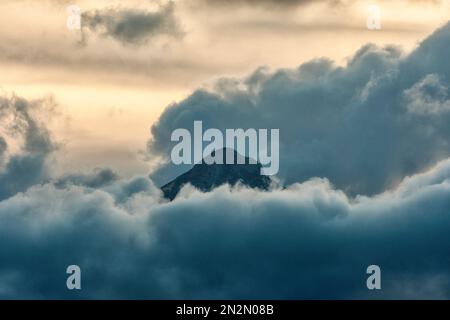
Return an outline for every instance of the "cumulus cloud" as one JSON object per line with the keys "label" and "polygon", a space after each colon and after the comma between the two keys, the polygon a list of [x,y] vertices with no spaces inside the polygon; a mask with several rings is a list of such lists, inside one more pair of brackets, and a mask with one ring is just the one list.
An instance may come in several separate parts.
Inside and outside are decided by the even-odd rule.
{"label": "cumulus cloud", "polygon": [[[255,298],[284,298],[289,299],[312,298],[450,298],[450,264],[448,257],[449,236],[450,158],[425,172],[406,177],[395,190],[384,192],[376,196],[349,197],[346,193],[332,186],[327,179],[315,178],[303,183],[295,183],[285,189],[274,189],[269,192],[224,186],[205,194],[187,185],[173,202],[165,202],[160,191],[148,177],[119,178],[111,169],[99,169],[90,174],[68,173],[61,177],[30,180],[15,189],[3,190],[0,206],[0,298],[142,298]],[[39,119],[42,103],[16,98],[2,98],[2,118],[4,122],[11,113],[16,121],[5,130],[25,138],[22,151],[14,156],[19,160],[39,155],[45,159],[54,147],[48,131]],[[14,157],[9,157],[7,167],[1,170],[2,188],[11,186],[33,172],[10,164]],[[366,267],[372,263],[382,267],[382,291],[373,292],[366,289]],[[78,264],[82,270],[82,290],[75,292],[66,289],[66,266]],[[29,129],[40,139],[27,140]],[[45,172],[44,164],[35,171]]]}
{"label": "cumulus cloud", "polygon": [[82,27],[84,31],[89,30],[95,33],[99,33],[104,36],[112,38],[126,44],[142,44],[157,36],[164,35],[177,38],[181,37],[183,33],[175,16],[175,4],[171,2],[161,7],[156,11],[147,11],[130,8],[114,8],[82,13]]}
{"label": "cumulus cloud", "polygon": [[[161,202],[155,188],[140,191],[122,200],[119,192],[75,186],[56,188],[50,184],[37,186],[0,203],[0,233],[2,237],[0,270],[1,298],[276,298],[448,298],[450,294],[448,248],[450,241],[449,231],[450,163],[448,159],[429,172],[408,178],[396,191],[373,197],[348,198],[342,191],[336,190],[324,179],[317,179],[282,190],[275,190],[269,193],[246,189],[230,189],[225,186],[205,194],[195,191],[170,203]],[[77,263],[82,269],[82,291],[69,292],[65,287],[65,267]],[[365,286],[367,265],[378,264],[382,269],[382,290],[377,292],[368,291]],[[114,190],[124,190],[132,181],[113,182]]]}
{"label": "cumulus cloud", "polygon": [[405,96],[409,103],[407,105],[408,110],[413,113],[424,114],[439,114],[450,111],[450,101],[447,86],[441,83],[438,76],[433,74],[430,74],[412,87],[404,92]]}
{"label": "cumulus cloud", "polygon": [[62,177],[58,178],[54,185],[63,188],[69,186],[67,185],[83,186],[91,188],[99,188],[109,184],[117,180],[118,176],[114,171],[108,168],[101,168],[103,169],[98,169],[93,173],[89,174],[83,173],[73,173],[67,174]]}
{"label": "cumulus cloud", "polygon": [[[168,159],[172,145],[170,141],[171,132],[177,128],[192,129],[194,120],[202,120],[205,128],[280,128],[280,177],[287,184],[304,181],[312,177],[326,177],[336,186],[351,194],[376,194],[396,185],[403,177],[423,170],[450,155],[449,113],[441,112],[439,117],[424,116],[423,112],[410,113],[418,105],[429,113],[446,109],[450,69],[445,62],[449,54],[450,25],[446,25],[437,31],[419,45],[411,54],[407,55],[395,46],[380,47],[373,45],[365,45],[351,58],[345,67],[335,66],[331,60],[319,59],[308,62],[295,69],[284,69],[273,72],[262,69],[243,79],[222,79],[214,90],[198,90],[181,102],[169,106],[152,129],[152,139],[149,143],[150,153]],[[168,164],[153,176],[162,183],[171,179],[177,172]]]}

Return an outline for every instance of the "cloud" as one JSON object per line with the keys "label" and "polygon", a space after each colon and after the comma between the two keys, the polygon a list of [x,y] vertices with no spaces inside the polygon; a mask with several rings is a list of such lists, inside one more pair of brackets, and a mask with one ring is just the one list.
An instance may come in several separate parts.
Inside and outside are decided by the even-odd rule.
{"label": "cloud", "polygon": [[99,33],[104,36],[113,38],[125,44],[143,44],[155,37],[162,35],[178,38],[183,34],[175,15],[175,5],[172,1],[164,6],[162,6],[156,11],[147,11],[129,8],[125,9],[119,8],[105,9],[82,13],[81,21],[83,30],[89,30],[95,33]]}
{"label": "cloud", "polygon": [[[450,294],[448,247],[450,243],[449,229],[450,159],[426,173],[408,178],[396,191],[384,193],[376,197],[359,197],[351,200],[342,191],[336,190],[324,179],[316,179],[281,190],[267,192],[245,189],[230,189],[225,186],[205,194],[195,191],[170,203],[160,202],[160,195],[154,187],[127,196],[125,202],[115,191],[77,186],[56,188],[51,184],[37,186],[0,203],[0,233],[2,237],[0,248],[0,278],[2,282],[0,298],[189,298],[262,298],[266,299],[281,298],[449,298]],[[82,269],[82,291],[74,292],[65,289],[65,267],[77,263]],[[366,290],[366,267],[372,264],[380,264],[382,272],[382,290],[375,292]],[[124,190],[123,186],[133,184],[130,180],[113,182],[113,190]]]}
{"label": "cloud", "polygon": [[[255,0],[200,0],[200,2],[204,2],[209,5],[228,6],[258,6],[281,7],[289,7],[307,4],[314,2],[313,0],[259,0],[261,1]],[[339,3],[339,0],[322,0],[322,2]]]}
{"label": "cloud", "polygon": [[[350,6],[356,4],[357,0],[293,0],[199,0],[197,1],[205,5],[226,6],[260,6],[267,7],[271,9],[275,8],[286,9],[290,9],[293,7],[308,5],[312,3],[322,3],[327,4],[331,6]],[[409,0],[406,2],[417,3],[434,4],[438,4],[443,1],[437,0]],[[389,2],[387,1],[380,1],[383,2]]]}
{"label": "cloud", "polygon": [[108,168],[97,169],[94,173],[89,174],[81,173],[74,173],[68,174],[58,179],[55,183],[56,186],[63,188],[69,186],[67,185],[83,186],[91,188],[99,188],[104,186],[110,184],[118,179],[118,175],[112,170]]}
{"label": "cloud", "polygon": [[[441,112],[439,117],[428,116],[432,109],[425,113],[410,113],[416,103],[425,108],[424,101],[443,111],[448,99],[447,92],[450,70],[445,62],[449,54],[450,24],[438,30],[421,43],[411,54],[407,55],[395,46],[380,47],[369,44],[358,50],[345,67],[336,66],[328,59],[317,59],[303,64],[295,69],[283,69],[273,72],[261,68],[244,79],[221,79],[214,90],[198,90],[182,101],[168,107],[152,129],[152,139],[149,143],[149,153],[168,160],[172,145],[170,141],[171,132],[177,128],[192,129],[194,120],[202,120],[205,128],[280,128],[280,178],[287,184],[305,181],[313,177],[326,177],[336,186],[350,194],[376,194],[394,186],[406,176],[424,170],[450,155],[449,113]],[[152,176],[163,184],[178,173],[169,163]],[[433,88],[423,93],[426,83]]]}
{"label": "cloud", "polygon": [[[98,14],[101,21],[94,30],[87,25],[82,32],[67,29],[65,24],[67,16],[65,1],[56,6],[44,1],[18,1],[2,6],[0,24],[0,63],[5,66],[4,83],[28,83],[32,82],[86,84],[107,87],[113,85],[143,87],[175,89],[179,92],[196,87],[205,80],[225,74],[243,74],[265,63],[275,66],[292,65],[323,53],[321,43],[331,30],[345,30],[352,33],[348,40],[332,37],[336,43],[347,43],[339,50],[329,50],[327,54],[340,61],[352,52],[357,44],[367,41],[366,16],[365,6],[332,7],[320,4],[311,4],[315,13],[313,18],[306,10],[282,6],[287,10],[265,10],[267,6],[251,8],[226,8],[209,5],[194,5],[195,1],[176,2],[173,16],[182,38],[157,31],[153,34],[136,32],[136,39],[130,39],[123,33],[114,31],[121,21],[126,21],[124,30],[133,30],[132,18],[125,18],[125,12],[133,12],[140,16],[161,13],[170,5],[158,6],[148,1],[104,1],[100,2],[78,1],[80,8],[92,19]],[[422,13],[423,9],[411,5],[411,10],[400,17],[395,14],[391,20],[386,16],[383,21],[383,30],[388,32],[376,33],[376,39],[383,42],[398,41],[407,46],[413,45],[441,21],[434,16],[447,8],[433,7],[428,18],[420,22],[411,20],[417,12]],[[34,7],[32,11],[24,11],[22,7],[28,3]],[[281,55],[271,53],[274,47],[281,49]],[[83,32],[86,46],[79,46]],[[385,10],[395,13],[390,4]],[[307,49],[301,43],[310,43]],[[20,21],[13,17],[20,16]],[[407,31],[409,35],[400,34]]]}
{"label": "cloud", "polygon": [[450,101],[447,87],[441,83],[438,76],[433,74],[430,74],[412,87],[404,92],[406,98],[410,103],[406,106],[411,113],[424,114],[434,114],[438,115],[450,111]]}
{"label": "cloud", "polygon": [[2,163],[4,155],[7,149],[7,144],[4,138],[0,136],[0,164]]}
{"label": "cloud", "polygon": [[[0,144],[6,162],[0,172],[0,298],[96,298],[259,299],[302,299],[450,298],[450,261],[447,254],[450,241],[450,158],[448,145],[449,129],[446,109],[438,108],[438,112],[413,112],[412,104],[421,99],[432,106],[447,101],[450,67],[445,62],[449,54],[450,26],[445,26],[427,39],[411,54],[405,55],[397,48],[368,45],[360,49],[345,67],[337,67],[330,61],[322,59],[311,61],[295,69],[272,72],[260,68],[245,79],[222,79],[214,91],[199,90],[180,103],[170,106],[152,130],[154,137],[149,150],[157,156],[168,155],[171,129],[181,127],[189,128],[194,120],[202,120],[205,126],[224,128],[281,128],[282,177],[290,186],[268,192],[224,186],[206,194],[187,186],[171,203],[162,199],[161,193],[150,178],[141,176],[123,180],[110,169],[100,169],[92,173],[68,173],[53,178],[47,162],[56,147],[44,119],[47,100],[31,101],[16,97],[0,99],[1,129],[11,137],[22,140],[21,149],[11,156],[5,137]],[[380,265],[382,272],[382,291],[368,291],[366,287],[366,267],[373,264]],[[82,291],[66,290],[66,267],[74,263],[82,268]]]}
{"label": "cloud", "polygon": [[[406,177],[396,189],[373,196],[350,197],[344,192],[332,186],[327,179],[314,178],[302,183],[295,183],[285,189],[274,189],[269,192],[224,186],[205,194],[188,186],[183,189],[179,197],[170,203],[162,199],[161,192],[148,177],[119,178],[111,169],[99,169],[91,173],[68,173],[53,179],[49,173],[48,158],[56,146],[42,120],[45,109],[44,101],[30,101],[15,97],[2,99],[0,111],[3,127],[9,134],[24,139],[21,150],[7,159],[7,164],[0,172],[0,258],[0,299],[46,299],[163,298],[174,299],[211,298],[298,299],[304,298],[357,299],[391,298],[405,299],[450,297],[450,281],[448,253],[450,229],[449,203],[450,193],[450,158],[440,162],[428,171]],[[381,265],[383,290],[375,292],[366,290],[366,267],[372,264]],[[73,263],[82,268],[82,290],[75,292],[66,289],[66,267]],[[263,72],[253,74],[253,80],[265,76]],[[223,91],[228,83],[222,83]]]}
{"label": "cloud", "polygon": [[[57,144],[51,139],[50,133],[39,116],[45,115],[48,111],[53,111],[55,106],[51,99],[35,100],[31,101],[15,96],[11,97],[0,97],[0,123],[5,131],[14,138],[18,140],[22,140],[22,144],[20,152],[16,154],[12,154],[6,161],[5,167],[0,172],[0,200],[7,198],[25,190],[30,187],[47,179],[49,175],[47,164],[49,156],[57,148]],[[0,156],[4,162],[4,154],[7,148],[7,143],[3,137],[0,142]]]}

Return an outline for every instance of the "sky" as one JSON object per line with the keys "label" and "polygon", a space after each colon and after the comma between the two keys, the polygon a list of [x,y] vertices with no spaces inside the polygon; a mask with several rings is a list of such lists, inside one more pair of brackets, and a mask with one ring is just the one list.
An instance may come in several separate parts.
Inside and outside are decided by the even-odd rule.
{"label": "sky", "polygon": [[[435,29],[446,22],[449,5],[448,1],[379,1],[383,19],[382,30],[371,31],[366,28],[366,21],[372,1],[205,1],[201,0],[164,2],[147,0],[103,1],[43,1],[2,1],[0,5],[0,65],[2,69],[1,88],[5,95],[16,94],[29,100],[51,96],[59,106],[61,115],[53,124],[55,133],[64,145],[64,158],[58,163],[62,171],[72,168],[87,170],[104,165],[115,167],[127,176],[152,170],[156,164],[147,158],[135,156],[145,150],[145,142],[150,138],[150,128],[168,105],[182,100],[197,88],[212,88],[217,80],[226,77],[243,77],[264,66],[271,70],[296,67],[307,61],[320,57],[326,57],[343,66],[358,48],[369,42],[379,45],[396,44],[408,52]],[[82,11],[82,30],[68,30],[66,23],[68,16],[66,7],[75,3]],[[130,30],[122,33],[113,31],[120,23]],[[147,25],[138,19],[155,21]]]}
{"label": "sky", "polygon": [[[77,1],[81,16],[81,30],[67,29],[67,8],[73,1],[43,1],[4,1],[0,2],[0,277],[0,299],[59,298],[278,299],[380,299],[450,298],[450,267],[448,249],[450,242],[450,66],[449,1],[379,1],[382,29],[368,30],[366,23],[372,1],[247,0],[137,1]],[[192,129],[194,120],[202,120],[205,128],[280,128],[280,170],[275,178],[280,183],[267,191],[225,185],[205,194],[187,185],[173,202],[166,201],[158,188],[186,169],[170,164],[171,132],[178,128]],[[73,264],[81,266],[83,290],[66,290],[66,266]],[[381,265],[383,290],[370,291],[366,289],[367,265]]]}

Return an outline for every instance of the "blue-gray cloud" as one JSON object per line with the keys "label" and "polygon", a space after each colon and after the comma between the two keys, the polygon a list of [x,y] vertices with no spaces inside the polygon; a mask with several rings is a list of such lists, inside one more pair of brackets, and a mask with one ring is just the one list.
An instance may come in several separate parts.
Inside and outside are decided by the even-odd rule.
{"label": "blue-gray cloud", "polygon": [[[379,48],[370,44],[358,51],[346,67],[335,67],[330,61],[318,60],[305,64],[294,70],[281,70],[274,73],[259,70],[244,80],[222,80],[215,93],[198,90],[184,101],[167,109],[153,130],[152,153],[167,156],[171,129],[191,126],[193,120],[202,120],[209,126],[221,128],[281,128],[282,179],[292,184],[286,188],[261,191],[223,186],[208,193],[202,193],[187,185],[173,202],[167,202],[150,178],[139,176],[125,180],[106,168],[92,173],[67,173],[60,177],[50,177],[46,163],[54,148],[50,134],[34,112],[39,104],[19,99],[0,99],[0,120],[16,119],[5,129],[23,139],[23,149],[11,157],[4,139],[2,155],[6,162],[0,170],[0,298],[291,298],[450,298],[450,167],[448,113],[450,66],[444,63],[449,55],[450,26],[445,26],[427,39],[410,55],[405,56],[395,47]],[[366,287],[366,267],[373,264],[380,265],[382,272],[382,291],[368,291]],[[82,267],[82,291],[66,290],[66,267],[73,264]],[[38,166],[23,166],[37,158],[42,160]]]}
{"label": "blue-gray cloud", "polygon": [[7,150],[7,145],[6,140],[2,137],[0,135],[0,165],[2,164],[4,155]]}
{"label": "blue-gray cloud", "polygon": [[[326,180],[317,179],[285,189],[270,192],[222,187],[206,194],[193,190],[184,190],[184,195],[170,203],[162,202],[156,187],[145,188],[122,199],[123,191],[133,181],[117,181],[104,190],[76,186],[56,188],[51,184],[37,186],[0,203],[0,232],[2,240],[0,247],[0,298],[297,298],[450,298],[450,263],[447,255],[450,242],[450,161],[444,161],[430,171],[405,180],[396,191],[373,197],[350,199],[341,191],[333,189]],[[82,290],[77,293],[65,289],[65,267],[77,263],[82,269]],[[372,264],[381,265],[383,290],[376,292],[366,290],[366,267]]]}
{"label": "blue-gray cloud", "polygon": [[10,98],[4,97],[0,97],[0,120],[1,128],[14,138],[22,141],[21,151],[17,154],[13,154],[7,158],[5,154],[7,148],[7,144],[4,138],[0,138],[0,164],[7,162],[2,170],[0,170],[0,200],[7,198],[25,190],[30,187],[38,183],[43,182],[49,177],[49,173],[47,164],[50,154],[56,149],[57,145],[52,141],[50,133],[44,124],[39,118],[38,114],[43,112],[43,109],[53,106],[52,101],[43,100],[29,101],[19,97],[14,96]]}
{"label": "blue-gray cloud", "polygon": [[[296,69],[284,69],[271,73],[262,68],[244,79],[222,79],[214,91],[198,90],[184,100],[168,107],[159,120],[152,128],[152,139],[149,143],[150,153],[167,159],[173,145],[170,141],[171,132],[178,127],[192,129],[194,120],[202,120],[205,128],[280,128],[280,177],[287,184],[304,181],[312,177],[325,177],[338,187],[351,194],[374,194],[396,185],[404,176],[421,171],[450,155],[449,104],[450,68],[446,62],[450,52],[450,25],[446,25],[421,43],[419,47],[407,56],[395,46],[380,47],[370,44],[363,47],[354,55],[345,67],[335,66],[330,60],[320,59],[303,64]],[[168,182],[176,173],[169,164],[152,176],[159,182]],[[418,112],[417,103],[423,108],[432,108],[427,112]]]}
{"label": "blue-gray cloud", "polygon": [[89,30],[117,40],[125,44],[143,44],[156,37],[162,35],[179,38],[183,35],[178,21],[175,16],[175,5],[172,1],[155,11],[148,11],[130,8],[114,8],[102,10],[97,10],[90,12],[86,12],[82,14],[82,26],[84,31]]}

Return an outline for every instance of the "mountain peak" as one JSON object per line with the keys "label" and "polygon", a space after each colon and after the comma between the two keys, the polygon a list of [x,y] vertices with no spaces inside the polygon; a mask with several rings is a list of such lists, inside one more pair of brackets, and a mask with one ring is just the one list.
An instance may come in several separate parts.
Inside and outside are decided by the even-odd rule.
{"label": "mountain peak", "polygon": [[[189,183],[198,189],[204,192],[208,192],[221,185],[226,184],[233,186],[239,183],[252,188],[256,188],[264,190],[268,190],[272,180],[268,176],[260,175],[261,167],[261,163],[250,164],[250,158],[244,156],[232,149],[234,160],[234,164],[227,164],[225,160],[227,151],[231,150],[224,148],[220,150],[224,158],[223,164],[218,164],[214,163],[210,164],[204,161],[216,156],[214,151],[208,156],[204,158],[201,163],[197,163],[188,171],[161,187],[165,198],[173,200],[184,185]],[[239,157],[245,158],[245,164],[237,164],[236,162]]]}

